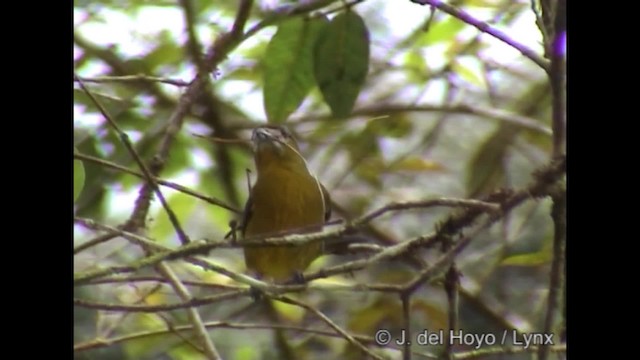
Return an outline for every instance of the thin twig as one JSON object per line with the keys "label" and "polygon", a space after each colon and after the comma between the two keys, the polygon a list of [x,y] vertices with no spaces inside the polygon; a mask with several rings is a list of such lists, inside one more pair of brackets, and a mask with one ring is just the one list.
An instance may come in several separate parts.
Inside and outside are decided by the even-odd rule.
{"label": "thin twig", "polygon": [[[147,82],[163,83],[180,87],[185,87],[189,85],[189,83],[183,80],[171,79],[156,77],[141,74],[139,75],[109,76],[87,77],[77,77],[82,81],[88,83],[108,83],[112,82],[116,83]],[[79,80],[73,79],[77,82]]]}
{"label": "thin twig", "polygon": [[374,219],[388,212],[393,211],[413,209],[421,209],[430,207],[441,206],[471,208],[478,209],[489,213],[499,211],[500,207],[498,204],[485,202],[476,200],[445,198],[439,198],[420,201],[396,202],[388,204],[364,216],[353,221],[352,226],[356,227],[369,222]]}
{"label": "thin twig", "polygon": [[418,287],[432,279],[443,272],[447,266],[449,266],[454,259],[456,255],[460,253],[470,242],[477,234],[493,223],[493,218],[484,221],[483,224],[478,227],[468,235],[459,240],[444,254],[432,265],[426,268],[404,285],[404,291],[407,293],[411,293],[417,290]]}
{"label": "thin twig", "polygon": [[[454,358],[456,360],[485,359],[494,355],[502,355],[526,353],[532,353],[539,350],[539,346],[532,345],[528,347],[521,346],[503,347],[489,347],[480,349],[457,353]],[[567,350],[566,344],[562,344],[549,347],[549,350],[558,353],[566,352]]]}
{"label": "thin twig", "polygon": [[[412,334],[410,317],[411,309],[411,298],[409,294],[402,292],[400,294],[400,299],[402,304],[403,320],[403,330],[405,334]],[[411,360],[411,341],[404,341],[402,352],[403,356],[403,360]]]}
{"label": "thin twig", "polygon": [[[94,280],[88,283],[81,284],[80,286],[88,286],[100,284],[123,283],[151,282],[168,283],[168,279],[157,276],[129,276],[127,277],[108,277]],[[238,285],[230,284],[213,283],[208,281],[186,280],[181,280],[183,284],[187,285],[213,289],[232,289],[239,290],[247,288]]]}
{"label": "thin twig", "polygon": [[181,309],[186,309],[199,306],[208,305],[222,301],[236,298],[244,296],[250,296],[250,290],[236,290],[214,295],[203,297],[193,297],[186,301],[175,303],[171,303],[155,305],[121,304],[113,304],[88,300],[84,299],[74,298],[73,302],[74,306],[109,311],[134,312],[153,313]]}
{"label": "thin twig", "polygon": [[559,156],[565,153],[566,141],[566,111],[565,62],[566,40],[566,5],[565,0],[557,0],[556,17],[551,55],[551,68],[549,73],[552,92],[552,117],[553,139],[553,156]]}
{"label": "thin twig", "polygon": [[423,5],[429,5],[438,9],[476,28],[482,32],[490,35],[519,51],[523,55],[531,60],[544,70],[548,72],[549,70],[549,66],[548,62],[531,49],[517,42],[501,31],[484,22],[478,20],[472,16],[465,12],[439,0],[410,0],[411,2]]}
{"label": "thin twig", "polygon": [[[166,186],[180,192],[187,194],[211,204],[218,206],[235,213],[239,213],[242,211],[219,199],[204,195],[201,194],[188,188],[172,182],[163,180],[156,177],[153,179],[160,185]],[[144,178],[144,174],[138,172],[106,160],[80,153],[74,153],[74,158],[95,163],[127,173],[136,176],[140,178]]]}
{"label": "thin twig", "polygon": [[117,237],[117,233],[116,233],[108,232],[110,233],[103,234],[93,239],[87,241],[74,248],[73,253],[75,255],[87,249],[100,244],[108,241],[116,237]]}
{"label": "thin twig", "polygon": [[188,35],[187,47],[189,55],[200,71],[204,71],[205,66],[203,61],[202,46],[197,36],[195,29],[195,17],[192,0],[179,0],[179,3],[183,10],[186,30]]}
{"label": "thin twig", "polygon": [[[552,92],[553,157],[564,156],[566,149],[566,127],[565,78],[566,0],[557,0],[554,11],[545,3],[544,14],[548,19],[553,15],[553,28],[551,32],[553,36],[553,42],[550,47],[551,67],[549,74]],[[558,307],[563,301],[565,262],[566,232],[566,189],[562,186],[556,193],[552,195],[553,203],[551,216],[554,224],[553,258],[551,269],[548,299],[543,331],[545,335],[554,333]],[[539,347],[537,359],[546,360],[549,354],[549,347],[546,343]]]}
{"label": "thin twig", "polygon": [[459,329],[459,284],[458,271],[456,268],[455,263],[452,263],[445,277],[445,283],[444,287],[447,295],[448,311],[448,330],[445,337],[445,351],[446,355],[449,359],[453,359],[454,355],[454,342],[451,341],[450,334]]}
{"label": "thin twig", "polygon": [[[355,109],[352,114],[353,117],[360,116],[373,116],[407,112],[431,112],[452,113],[467,114],[491,120],[495,120],[515,125],[521,128],[539,133],[548,136],[552,136],[552,129],[542,124],[536,119],[502,110],[467,104],[441,105],[418,105],[388,104]],[[301,122],[310,121],[315,121],[329,119],[330,115],[313,115],[313,114],[300,119]]]}
{"label": "thin twig", "polygon": [[270,296],[275,300],[290,304],[299,306],[311,312],[320,319],[342,336],[346,340],[353,345],[361,350],[366,354],[375,359],[384,360],[384,359],[370,350],[359,341],[346,331],[339,326],[328,317],[320,311],[314,307],[303,302],[289,297],[283,296]]}
{"label": "thin twig", "polygon": [[142,160],[132,144],[127,134],[123,132],[117,124],[111,117],[99,101],[95,98],[90,90],[86,86],[83,81],[79,79],[77,75],[74,74],[75,77],[82,89],[84,90],[106,120],[117,133],[121,141],[129,153],[135,161],[145,176],[147,183],[153,190],[160,201],[182,244],[187,244],[189,240],[179,223],[175,214],[168,204],[156,182],[154,181],[156,173],[152,175],[150,170]]}
{"label": "thin twig", "polygon": [[[554,226],[553,258],[551,266],[549,289],[549,293],[547,301],[547,306],[544,324],[543,334],[557,334],[556,321],[558,310],[558,306],[562,306],[563,299],[565,263],[566,239],[566,199],[565,192],[552,196],[553,200],[552,211],[551,215],[553,220]],[[543,344],[539,347],[538,358],[541,360],[547,359],[549,351],[549,345]],[[559,337],[553,336],[557,339]]]}
{"label": "thin twig", "polygon": [[[192,330],[192,325],[179,325],[169,329],[141,331],[107,339],[96,339],[80,343],[74,345],[74,352],[78,352],[107,347],[120,343],[159,335],[168,335],[177,332],[183,332]],[[205,328],[234,329],[238,330],[255,329],[263,329],[270,330],[277,329],[307,333],[331,337],[343,338],[342,335],[332,331],[297,326],[276,324],[244,323],[238,323],[223,321],[213,321],[204,323]],[[376,345],[375,339],[371,336],[359,335],[351,335],[360,342],[372,345]]]}
{"label": "thin twig", "polygon": [[[111,70],[111,73],[118,76],[131,76],[133,71],[138,73],[139,69],[134,69],[130,62],[125,61],[116,55],[116,54],[111,48],[103,48],[91,43],[80,35],[76,30],[73,35],[75,45],[79,46],[86,55],[94,56],[107,64]],[[176,105],[175,99],[163,92],[161,87],[155,82],[150,82],[133,82],[130,84],[138,89],[152,94],[157,100],[156,105],[161,108],[170,108]]]}
{"label": "thin twig", "polygon": [[[193,307],[188,307],[187,312],[195,333],[200,342],[204,347],[204,352],[208,358],[213,360],[222,359],[209,336],[197,309]],[[193,298],[189,291],[175,274],[169,265],[163,262],[157,266],[158,272],[168,279],[173,289],[183,301],[189,301]]]}
{"label": "thin twig", "polygon": [[[469,208],[491,212],[499,211],[499,206],[495,204],[474,200],[442,198],[421,201],[393,203],[384,206],[337,229],[328,229],[318,232],[307,234],[298,234],[302,229],[295,229],[285,232],[278,236],[267,237],[263,236],[247,237],[240,247],[259,246],[296,246],[315,241],[326,240],[330,238],[338,238],[363,226],[378,217],[390,211],[394,211],[424,208],[435,206],[445,206]],[[228,241],[220,240],[218,241],[211,241],[192,243],[171,251],[155,254],[148,258],[127,266],[113,266],[112,271],[123,272],[134,271],[142,267],[151,265],[166,259],[172,259],[195,253],[203,253],[219,247],[239,247],[240,245]],[[108,231],[119,235],[146,246],[152,246],[153,241],[132,233],[105,225],[96,224],[89,219],[75,219],[86,226]],[[101,274],[106,274],[108,269],[101,269]]]}
{"label": "thin twig", "polygon": [[[417,237],[388,247],[384,250],[368,258],[356,260],[335,266],[325,268],[304,276],[308,281],[333,275],[358,270],[377,262],[406,254],[412,249],[419,247],[427,247],[433,244],[444,234],[451,235],[474,223],[484,212],[475,207],[449,218],[438,232]],[[143,266],[149,266],[165,260],[184,256],[188,254],[201,253],[217,247],[232,246],[231,242],[223,241],[200,241],[183,246],[177,250],[169,248],[139,236],[108,226],[97,224],[89,219],[76,218],[76,221],[88,227],[115,232],[134,242],[144,244],[152,249],[164,251],[141,260],[130,266],[114,267],[89,271],[74,275],[74,284],[85,283],[96,278],[116,273],[134,271]],[[534,197],[546,196],[550,186],[554,185],[559,177],[564,173],[566,164],[564,158],[556,160],[550,165],[536,172],[536,180],[528,187],[520,191],[510,194],[502,203],[502,212],[493,212],[490,217],[492,221],[499,219],[504,214],[527,199]],[[296,234],[279,237],[247,239],[242,246],[262,246],[269,245],[274,246],[283,245],[292,246],[343,235],[352,229],[348,223],[334,231],[326,229],[319,232],[308,234]],[[187,257],[187,261],[194,262],[206,268],[223,274],[237,281],[260,288],[264,288],[266,284],[250,277],[230,271],[201,258]],[[456,246],[466,246],[463,239]],[[496,196],[504,196],[500,191]]]}

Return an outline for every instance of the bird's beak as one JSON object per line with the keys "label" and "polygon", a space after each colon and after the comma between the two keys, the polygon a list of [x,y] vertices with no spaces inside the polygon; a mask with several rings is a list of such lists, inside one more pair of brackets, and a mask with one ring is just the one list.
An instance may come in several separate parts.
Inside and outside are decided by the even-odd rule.
{"label": "bird's beak", "polygon": [[258,128],[253,131],[252,138],[252,142],[254,151],[257,152],[267,149],[275,149],[277,153],[282,153],[284,146],[275,134],[274,134],[267,128]]}

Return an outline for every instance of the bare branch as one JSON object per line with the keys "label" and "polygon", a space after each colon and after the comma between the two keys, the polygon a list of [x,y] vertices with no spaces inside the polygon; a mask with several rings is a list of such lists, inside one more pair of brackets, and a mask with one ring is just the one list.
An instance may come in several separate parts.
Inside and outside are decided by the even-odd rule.
{"label": "bare branch", "polygon": [[[156,194],[168,216],[182,244],[187,244],[189,240],[179,223],[175,214],[169,206],[167,202],[154,179],[156,174],[152,174],[151,170],[144,163],[132,144],[127,134],[122,131],[99,101],[94,97],[92,93],[78,77],[74,73],[74,75],[80,86],[87,94],[103,116],[111,126],[115,130],[124,146],[142,171],[146,179]],[[140,199],[143,195],[143,192],[141,191]],[[131,220],[137,216],[132,215]]]}
{"label": "bare branch", "polygon": [[[181,80],[171,79],[156,77],[141,74],[139,75],[109,76],[89,77],[78,77],[79,80],[87,83],[108,83],[112,82],[117,83],[132,83],[141,82],[162,83],[176,86],[181,87],[185,87],[189,85],[189,83],[185,81]],[[77,83],[78,80],[74,79]]]}
{"label": "bare branch", "polygon": [[311,312],[332,328],[350,343],[361,350],[366,354],[375,359],[384,360],[384,359],[370,350],[359,341],[357,340],[350,334],[344,330],[329,318],[316,308],[301,301],[296,300],[289,297],[283,296],[272,296],[273,299],[286,303],[296,305],[301,307]]}
{"label": "bare branch", "polygon": [[411,2],[423,5],[429,5],[457,18],[462,21],[476,28],[482,32],[486,33],[492,36],[519,51],[523,55],[531,60],[543,69],[548,72],[549,68],[548,62],[532,50],[525,46],[517,42],[501,31],[484,22],[478,20],[467,13],[439,0],[410,0]]}
{"label": "bare branch", "polygon": [[[156,177],[154,179],[158,184],[163,185],[178,191],[195,197],[206,202],[223,208],[238,214],[242,211],[234,207],[219,199],[204,195],[201,194],[188,188],[172,182],[163,180]],[[106,160],[97,158],[92,156],[80,153],[74,153],[74,158],[95,163],[127,173],[136,176],[140,178],[144,178],[144,175],[140,173],[125,167]]]}

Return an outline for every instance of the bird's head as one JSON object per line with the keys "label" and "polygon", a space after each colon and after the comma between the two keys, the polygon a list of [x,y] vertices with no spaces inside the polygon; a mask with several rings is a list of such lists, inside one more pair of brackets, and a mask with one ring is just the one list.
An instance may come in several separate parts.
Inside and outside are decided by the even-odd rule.
{"label": "bird's head", "polygon": [[286,128],[278,126],[269,126],[267,127],[260,127],[255,129],[252,134],[252,143],[255,156],[256,166],[259,172],[267,167],[276,165],[295,169],[302,168],[307,169],[306,163],[299,151],[298,144],[291,134]]}

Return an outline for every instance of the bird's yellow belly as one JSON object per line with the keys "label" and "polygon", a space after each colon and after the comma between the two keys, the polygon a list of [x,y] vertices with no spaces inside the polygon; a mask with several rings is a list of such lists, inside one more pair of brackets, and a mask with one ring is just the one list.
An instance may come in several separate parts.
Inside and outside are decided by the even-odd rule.
{"label": "bird's yellow belly", "polygon": [[[252,214],[245,230],[245,237],[280,233],[297,229],[308,231],[318,230],[312,225],[321,225],[324,221],[324,202],[320,188],[315,178],[309,175],[299,175],[282,171],[263,174],[258,179],[252,190]],[[303,272],[311,262],[322,254],[322,242],[315,242],[300,246],[290,247],[245,247],[245,261],[248,268],[263,276],[275,281],[282,281],[291,279],[295,274]],[[268,181],[262,181],[265,177]]]}

